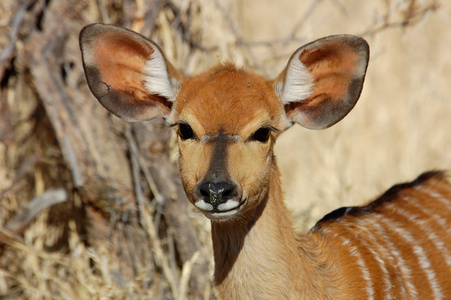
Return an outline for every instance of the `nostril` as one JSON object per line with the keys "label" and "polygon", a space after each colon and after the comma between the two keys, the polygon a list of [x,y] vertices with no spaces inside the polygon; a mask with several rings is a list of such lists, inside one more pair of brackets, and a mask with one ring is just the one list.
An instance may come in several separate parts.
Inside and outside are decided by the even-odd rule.
{"label": "nostril", "polygon": [[228,198],[232,196],[235,190],[233,185],[226,182],[212,182],[208,181],[201,184],[199,188],[199,194],[205,199],[203,200],[212,204],[219,204],[224,202],[228,200]]}
{"label": "nostril", "polygon": [[206,182],[202,184],[201,183],[199,190],[201,196],[204,197],[209,197],[210,192],[209,191],[209,184],[210,183]]}
{"label": "nostril", "polygon": [[228,197],[232,195],[233,191],[233,187],[232,187],[228,189],[226,189],[222,192],[222,196],[224,197]]}

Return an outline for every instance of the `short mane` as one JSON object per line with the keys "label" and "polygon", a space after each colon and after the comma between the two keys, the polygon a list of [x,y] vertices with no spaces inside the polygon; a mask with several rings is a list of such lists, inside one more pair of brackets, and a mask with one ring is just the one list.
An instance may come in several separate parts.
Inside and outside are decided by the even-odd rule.
{"label": "short mane", "polygon": [[346,216],[358,216],[374,212],[377,208],[382,206],[399,198],[399,194],[401,191],[423,185],[426,182],[433,180],[446,181],[446,172],[439,170],[432,170],[422,174],[412,181],[395,185],[388,190],[383,194],[373,201],[364,206],[341,207],[327,214],[313,226],[310,232],[313,233],[322,228],[326,223],[337,222]]}

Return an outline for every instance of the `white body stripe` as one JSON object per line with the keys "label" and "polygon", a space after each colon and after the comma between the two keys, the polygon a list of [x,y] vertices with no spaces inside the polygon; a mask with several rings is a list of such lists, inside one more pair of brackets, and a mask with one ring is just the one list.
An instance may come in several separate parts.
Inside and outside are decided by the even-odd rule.
{"label": "white body stripe", "polygon": [[381,222],[392,227],[394,231],[398,233],[399,237],[403,239],[412,245],[413,251],[417,258],[420,264],[422,269],[426,275],[429,281],[430,286],[434,294],[434,299],[442,299],[443,295],[440,287],[436,279],[436,274],[431,267],[431,263],[427,256],[426,252],[421,246],[417,245],[415,238],[406,230],[402,228],[402,224],[393,219],[389,219],[385,216],[384,218],[379,218]]}
{"label": "white body stripe", "polygon": [[351,240],[346,238],[342,236],[340,236],[340,240],[342,241],[343,246],[346,246],[346,248],[349,248],[349,253],[356,258],[357,262],[358,266],[359,265],[362,272],[363,278],[366,282],[367,299],[374,300],[374,294],[373,283],[369,272],[368,267],[363,258],[361,253],[356,245],[351,245]]}
{"label": "white body stripe", "polygon": [[418,297],[418,292],[415,286],[412,281],[412,270],[408,266],[400,253],[398,248],[391,238],[387,231],[379,224],[381,217],[376,215],[377,221],[373,219],[368,219],[372,227],[376,229],[379,235],[383,237],[387,245],[386,249],[388,249],[386,253],[390,253],[394,256],[390,256],[390,259],[396,258],[395,266],[399,266],[401,271],[400,275],[403,277],[405,285],[401,285],[401,289],[404,296],[406,296],[406,293],[414,298]]}
{"label": "white body stripe", "polygon": [[[429,225],[430,219],[427,223],[425,220],[420,220],[418,215],[414,215],[415,218],[417,218],[421,229],[429,239],[436,247],[442,254],[445,259],[446,264],[451,267],[451,255],[443,241],[438,237],[434,231]],[[445,219],[438,215],[434,213],[425,207],[421,207],[414,201],[409,201],[408,203],[413,206],[417,209],[424,212],[426,214],[435,217],[431,220],[433,220],[441,227],[443,227],[446,221]],[[451,232],[451,228],[448,227],[444,229],[448,232]],[[405,200],[410,200],[407,196]]]}
{"label": "white body stripe", "polygon": [[[373,248],[365,239],[358,239],[359,244],[362,244],[365,248],[366,249],[370,251],[374,258],[379,264],[382,270],[383,274],[383,278],[384,286],[387,287],[383,290],[388,294],[389,294],[393,287],[390,281],[390,275],[385,262],[379,254]],[[352,229],[350,229],[346,231],[348,234],[352,234]],[[391,298],[387,298],[387,294],[384,298],[386,299],[390,299]],[[367,234],[371,234],[371,232],[367,232]],[[366,259],[370,259],[372,258],[368,258]]]}
{"label": "white body stripe", "polygon": [[443,197],[444,196],[440,194],[432,191],[426,188],[417,187],[418,190],[422,192],[426,193],[430,196],[436,199],[446,207],[447,207],[448,210],[451,210],[451,201]]}

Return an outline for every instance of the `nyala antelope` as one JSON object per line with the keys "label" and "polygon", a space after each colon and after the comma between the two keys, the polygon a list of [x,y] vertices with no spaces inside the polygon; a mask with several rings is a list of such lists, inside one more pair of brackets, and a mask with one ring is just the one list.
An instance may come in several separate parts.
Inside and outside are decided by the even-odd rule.
{"label": "nyala antelope", "polygon": [[296,50],[279,76],[271,81],[249,70],[237,67],[231,63],[224,63],[193,77],[185,77],[174,68],[155,43],[134,32],[110,25],[94,24],[84,28],[79,36],[86,78],[92,93],[108,111],[126,121],[143,121],[162,116],[178,135],[180,172],[185,192],[190,202],[211,221],[215,267],[214,282],[219,299],[451,299],[451,186],[442,172],[427,172],[412,182],[394,186],[377,199],[363,206],[342,208],[327,215],[307,233],[297,235],[283,200],[279,172],[273,150],[277,137],[295,123],[310,129],[324,129],[341,120],[356,104],[361,92],[369,58],[369,47],[363,39],[348,35],[331,36],[314,41]]}

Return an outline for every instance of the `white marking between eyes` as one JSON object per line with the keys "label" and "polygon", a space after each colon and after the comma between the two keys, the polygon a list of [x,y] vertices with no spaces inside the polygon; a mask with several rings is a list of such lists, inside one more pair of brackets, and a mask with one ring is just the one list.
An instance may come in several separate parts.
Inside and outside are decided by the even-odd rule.
{"label": "white marking between eyes", "polygon": [[[205,135],[201,137],[201,141],[204,143],[208,143],[215,140],[216,139],[221,135],[217,134],[215,135]],[[225,134],[227,135],[223,135],[226,139],[233,142],[237,142],[242,140],[242,138],[240,136],[236,135],[229,135]]]}

